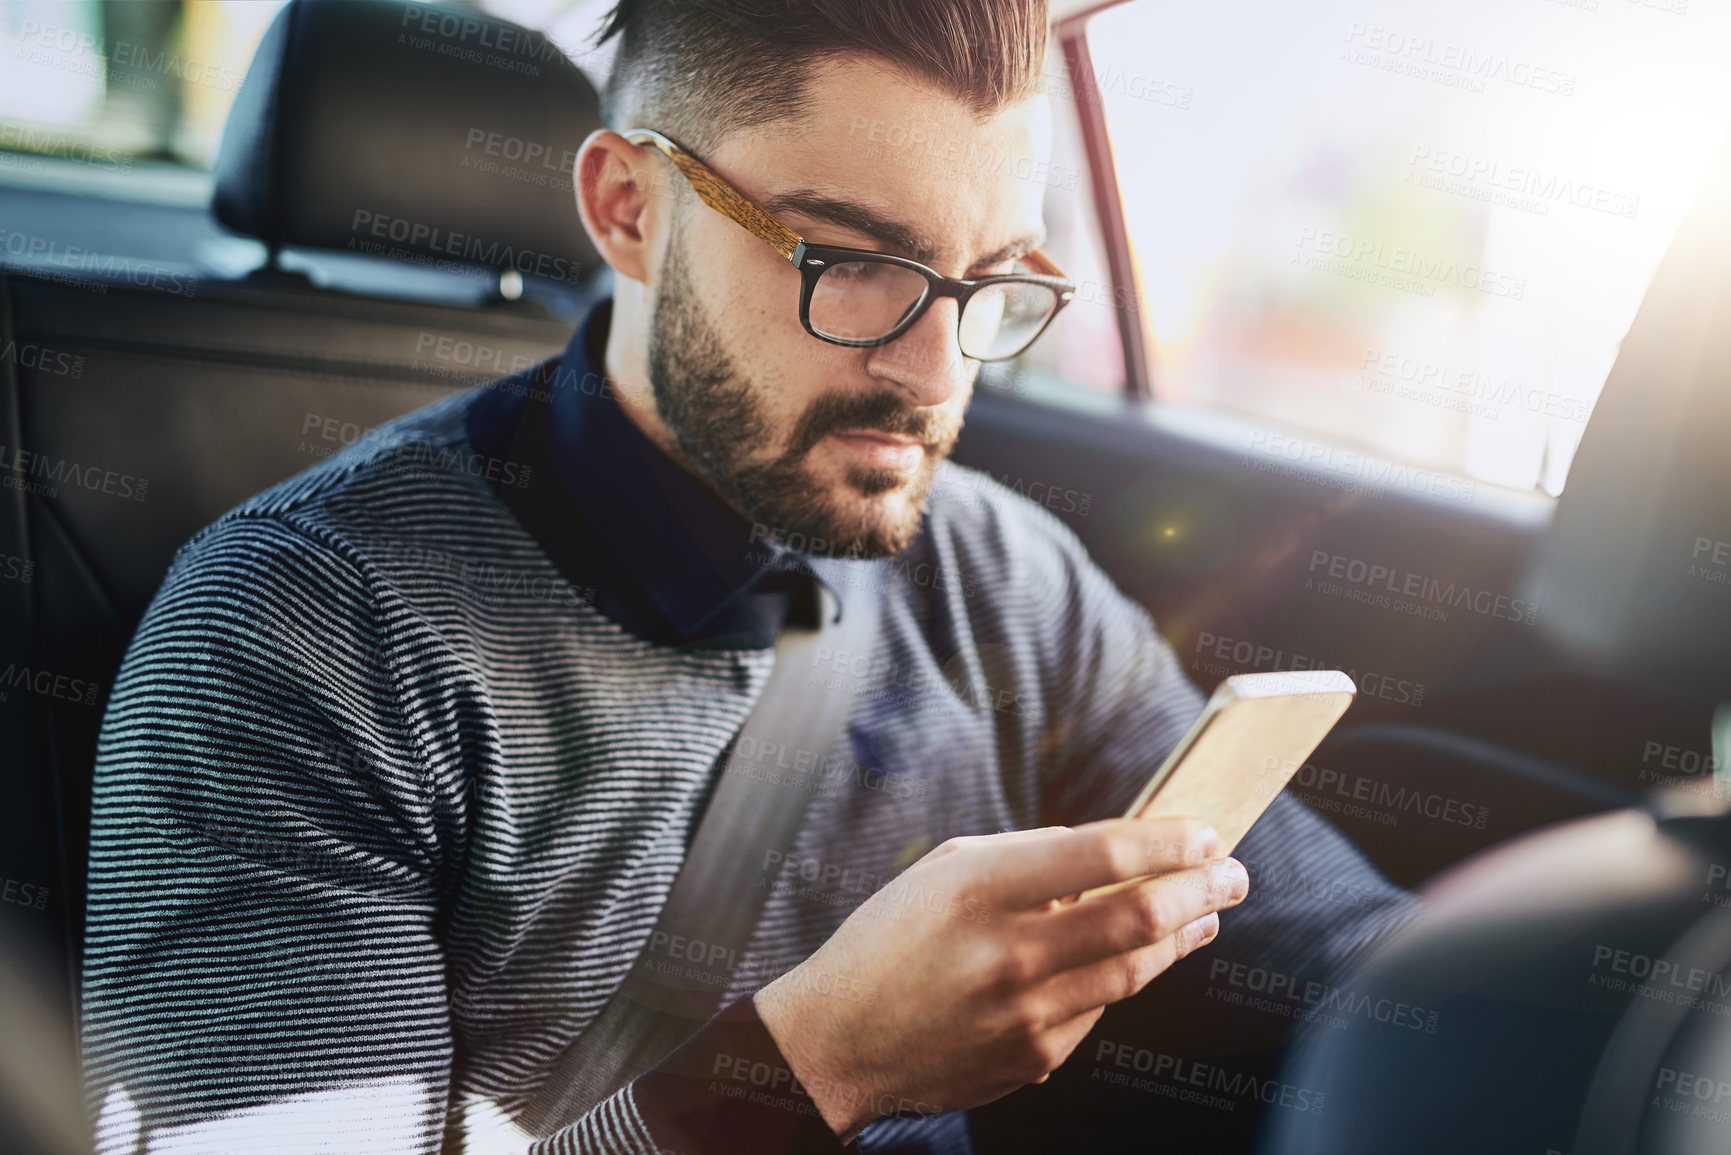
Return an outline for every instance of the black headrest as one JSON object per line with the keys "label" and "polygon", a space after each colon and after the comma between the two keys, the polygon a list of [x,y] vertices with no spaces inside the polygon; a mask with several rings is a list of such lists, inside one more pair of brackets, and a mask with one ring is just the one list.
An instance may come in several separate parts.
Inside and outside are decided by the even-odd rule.
{"label": "black headrest", "polygon": [[1731,698],[1731,202],[1731,137],[1726,138],[1655,277],[1621,348],[1575,458],[1554,524],[1527,577],[1527,596],[1540,604],[1539,620],[1554,637],[1600,673],[1714,700]]}
{"label": "black headrest", "polygon": [[580,70],[545,36],[472,10],[395,0],[291,0],[267,30],[232,108],[214,165],[214,214],[225,226],[274,244],[508,269],[576,284],[588,279],[600,262],[577,216],[572,185],[573,161],[583,138],[601,125],[597,95]]}

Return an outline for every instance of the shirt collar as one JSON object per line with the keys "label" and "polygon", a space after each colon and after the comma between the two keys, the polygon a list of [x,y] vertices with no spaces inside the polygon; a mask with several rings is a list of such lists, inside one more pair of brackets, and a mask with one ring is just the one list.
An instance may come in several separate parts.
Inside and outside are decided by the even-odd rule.
{"label": "shirt collar", "polygon": [[649,596],[681,641],[701,634],[745,598],[784,595],[801,584],[793,575],[807,573],[828,587],[841,613],[852,562],[807,558],[772,541],[659,448],[635,426],[616,400],[614,383],[601,371],[612,302],[602,301],[575,332],[555,375],[549,414],[551,455],[564,499],[588,521],[628,575]]}

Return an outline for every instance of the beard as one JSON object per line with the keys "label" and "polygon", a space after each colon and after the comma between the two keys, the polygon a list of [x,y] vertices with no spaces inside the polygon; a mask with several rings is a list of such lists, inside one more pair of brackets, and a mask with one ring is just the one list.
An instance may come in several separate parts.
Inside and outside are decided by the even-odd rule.
{"label": "beard", "polygon": [[[676,225],[654,309],[647,362],[658,412],[688,464],[733,506],[782,541],[797,533],[829,544],[837,555],[884,558],[904,551],[919,530],[936,468],[952,449],[960,431],[960,421],[945,422],[937,412],[912,409],[893,392],[825,394],[816,399],[797,420],[782,451],[769,461],[753,461],[753,449],[777,440],[753,386],[738,373],[694,294],[682,257],[679,231]],[[828,433],[847,430],[874,431],[916,437],[928,450],[915,474],[852,466],[841,484],[829,492],[808,467],[807,456]],[[898,489],[907,491],[908,501],[900,507],[874,499]]]}

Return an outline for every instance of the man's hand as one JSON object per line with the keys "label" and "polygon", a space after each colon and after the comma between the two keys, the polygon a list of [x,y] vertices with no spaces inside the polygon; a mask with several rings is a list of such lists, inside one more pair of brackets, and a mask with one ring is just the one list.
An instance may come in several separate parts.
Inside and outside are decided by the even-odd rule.
{"label": "man's hand", "polygon": [[[1155,976],[1218,933],[1218,911],[1240,902],[1249,889],[1247,871],[1233,859],[1214,861],[1219,845],[1215,831],[1194,819],[1109,819],[1072,828],[1060,827],[951,839],[932,850],[858,908],[811,958],[761,990],[754,999],[760,1016],[831,1128],[847,1142],[875,1118],[902,1110],[931,1113],[980,1105],[1046,1076],[1066,1059],[1108,1005],[1138,992]],[[1067,902],[1092,887],[1152,874],[1150,878],[1111,894]],[[876,992],[869,1001],[837,997],[839,990]]]}

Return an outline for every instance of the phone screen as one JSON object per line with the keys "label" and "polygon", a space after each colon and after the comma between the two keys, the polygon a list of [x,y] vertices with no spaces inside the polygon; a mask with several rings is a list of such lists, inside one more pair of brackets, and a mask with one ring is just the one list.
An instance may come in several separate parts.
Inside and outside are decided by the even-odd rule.
{"label": "phone screen", "polygon": [[[1207,820],[1220,834],[1222,855],[1229,855],[1351,704],[1357,690],[1349,677],[1340,671],[1313,671],[1236,675],[1221,683],[1193,726],[1126,811],[1126,817],[1147,819],[1186,816]],[[1134,883],[1130,880],[1086,892],[1083,897],[1109,892]]]}

